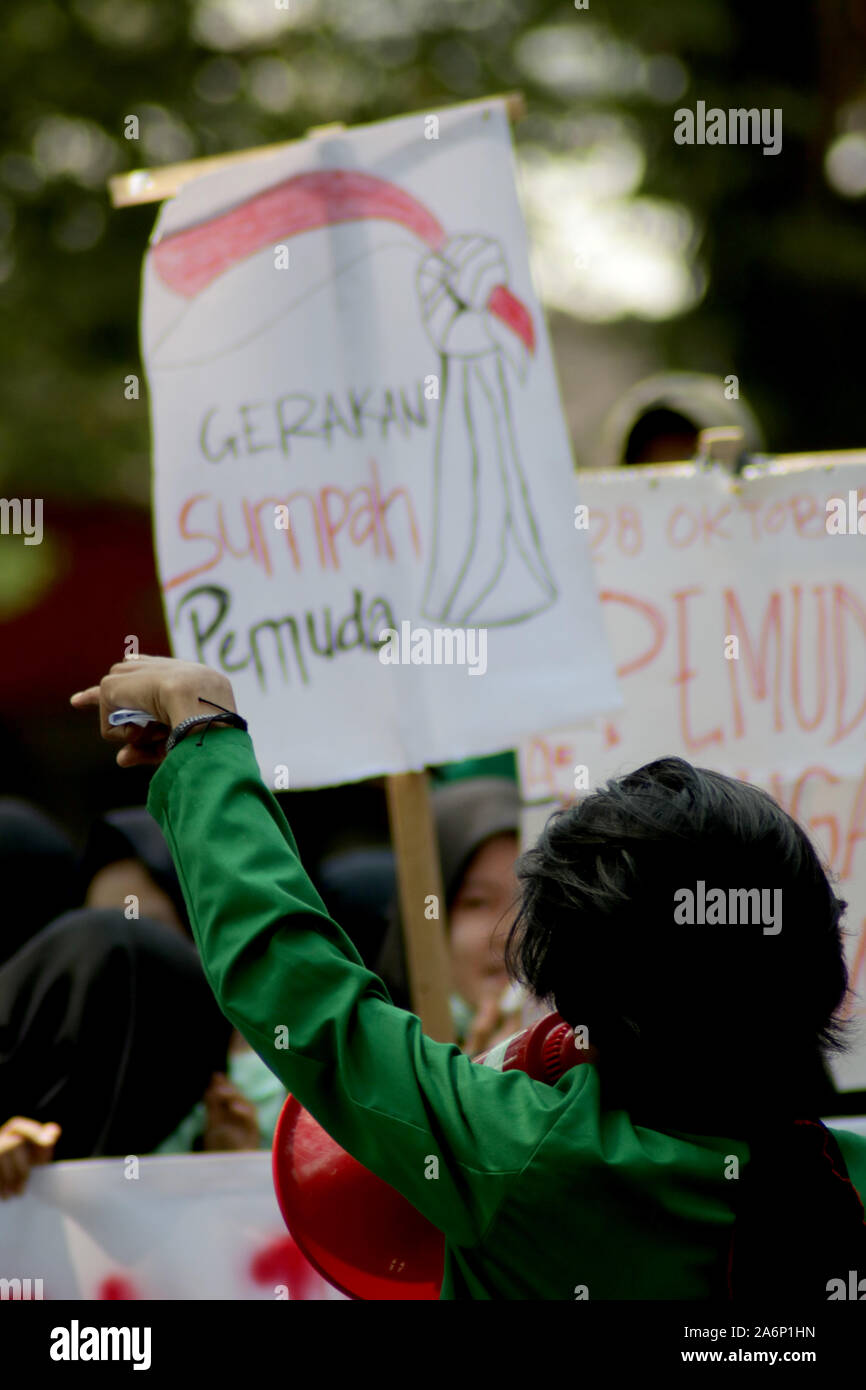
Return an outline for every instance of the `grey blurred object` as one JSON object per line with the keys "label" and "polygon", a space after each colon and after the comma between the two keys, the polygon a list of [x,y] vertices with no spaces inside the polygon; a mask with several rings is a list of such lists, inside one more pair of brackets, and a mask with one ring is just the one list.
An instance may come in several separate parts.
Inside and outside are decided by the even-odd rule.
{"label": "grey blurred object", "polygon": [[741,468],[745,457],[761,451],[764,445],[761,428],[753,412],[742,396],[730,400],[725,394],[726,378],[701,373],[663,372],[638,381],[618,399],[603,423],[593,463],[595,467],[635,466],[646,463],[669,463],[686,461],[700,457],[703,451],[698,437],[705,431],[723,430],[729,439],[731,429],[743,432],[740,450],[722,449],[719,458],[736,472]]}

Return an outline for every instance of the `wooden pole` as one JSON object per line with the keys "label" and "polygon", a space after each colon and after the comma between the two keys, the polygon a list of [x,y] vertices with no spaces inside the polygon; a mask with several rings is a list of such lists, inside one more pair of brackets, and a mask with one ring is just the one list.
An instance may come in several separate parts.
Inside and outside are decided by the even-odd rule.
{"label": "wooden pole", "polygon": [[[398,898],[413,1010],[419,1015],[426,1034],[437,1041],[453,1042],[454,1034],[449,1004],[450,988],[450,965],[445,932],[446,909],[434,823],[430,801],[428,775],[425,771],[388,775],[385,780],[391,834],[397,868]],[[435,908],[436,916],[429,915]]]}
{"label": "wooden pole", "polygon": [[[114,176],[107,181],[113,206],[126,207],[161,201],[176,195],[185,184],[203,175],[238,164],[268,157],[304,142],[311,137],[322,138],[346,128],[341,122],[313,128],[300,140],[295,140],[210,156],[149,169],[142,169]],[[513,92],[465,103],[460,106],[489,105],[492,101],[504,100],[510,121],[515,122],[525,114],[525,100],[521,92]]]}

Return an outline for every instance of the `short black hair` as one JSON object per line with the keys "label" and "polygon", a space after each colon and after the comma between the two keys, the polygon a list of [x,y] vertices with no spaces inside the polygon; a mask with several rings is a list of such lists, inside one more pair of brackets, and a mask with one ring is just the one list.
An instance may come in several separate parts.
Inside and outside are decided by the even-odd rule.
{"label": "short black hair", "polygon": [[[691,764],[678,757],[665,757],[615,780],[550,818],[538,842],[516,865],[523,896],[505,948],[508,971],[538,998],[551,1002],[571,1026],[585,1025],[618,1104],[654,1100],[659,1110],[696,1119],[702,1107],[726,1119],[749,1118],[770,1104],[784,1114],[803,1107],[805,1090],[822,1074],[821,1053],[846,1046],[845,1026],[837,1016],[849,988],[841,924],[845,908],[805,831],[767,793],[747,783]],[[676,925],[673,894],[701,880],[710,888],[782,890],[782,926],[778,934],[766,934],[760,925]]]}

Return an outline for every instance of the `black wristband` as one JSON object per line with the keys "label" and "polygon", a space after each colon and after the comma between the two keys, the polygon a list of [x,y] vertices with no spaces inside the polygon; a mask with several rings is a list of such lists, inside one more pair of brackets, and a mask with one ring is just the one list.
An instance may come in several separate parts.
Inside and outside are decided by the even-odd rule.
{"label": "black wristband", "polygon": [[200,703],[209,704],[219,712],[213,715],[192,716],[182,721],[170,733],[165,746],[166,753],[172,750],[193,728],[201,725],[205,726],[198,747],[202,744],[204,737],[210,727],[216,723],[224,723],[242,730],[246,731],[248,727],[247,722],[237,713],[226,710],[203,697],[199,697]]}

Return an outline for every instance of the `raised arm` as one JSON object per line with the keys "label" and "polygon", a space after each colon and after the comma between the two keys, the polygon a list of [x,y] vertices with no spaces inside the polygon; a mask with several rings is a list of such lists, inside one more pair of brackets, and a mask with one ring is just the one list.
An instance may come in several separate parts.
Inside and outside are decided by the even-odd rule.
{"label": "raised arm", "polygon": [[[475,1064],[454,1047],[425,1038],[417,1016],[394,1007],[381,980],[365,968],[351,941],[331,919],[300,863],[294,839],[277,802],[261,780],[249,737],[239,730],[224,728],[186,738],[167,756],[153,779],[148,805],[166,835],[179,875],[204,968],[221,1008],[283,1083],[350,1154],[400,1191],[456,1244],[471,1245],[480,1240],[516,1177],[564,1110],[567,1096],[519,1072],[499,1073]],[[216,703],[233,710],[230,691],[208,684],[201,667],[167,662],[172,695],[153,693],[147,682],[161,673],[132,661],[120,664],[97,690],[105,730],[110,709],[133,705],[162,715],[165,726],[187,716],[200,688]],[[153,744],[140,756],[134,734],[118,758],[125,764],[156,757]],[[74,703],[94,704],[93,692],[84,692]]]}

